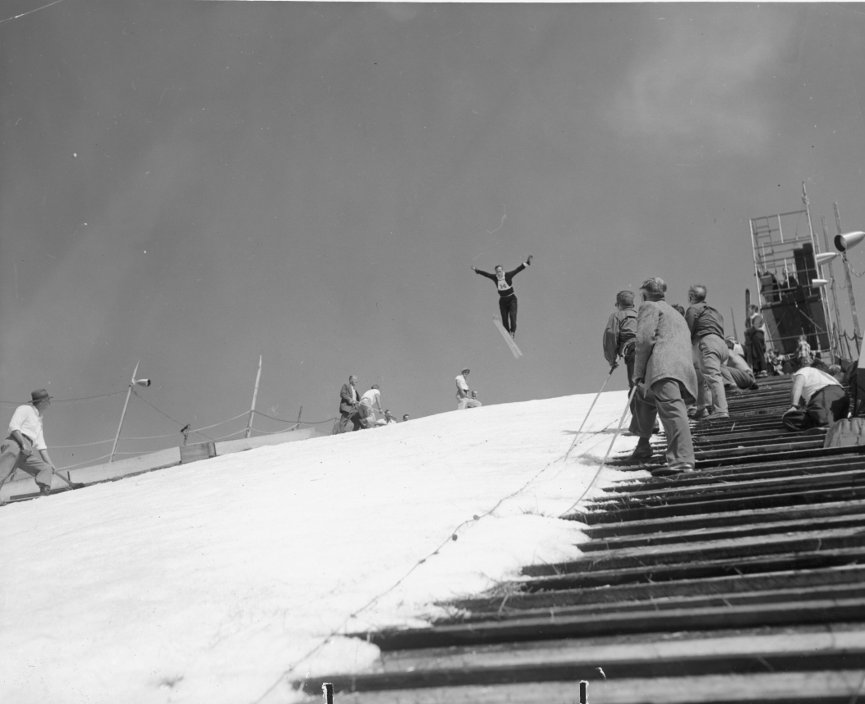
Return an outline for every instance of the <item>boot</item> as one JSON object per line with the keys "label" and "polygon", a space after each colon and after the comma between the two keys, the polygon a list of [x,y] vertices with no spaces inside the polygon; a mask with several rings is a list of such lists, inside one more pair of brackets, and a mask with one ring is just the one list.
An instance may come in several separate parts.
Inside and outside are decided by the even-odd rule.
{"label": "boot", "polygon": [[629,459],[637,462],[651,458],[653,454],[652,448],[648,438],[641,437],[639,440],[637,445]]}

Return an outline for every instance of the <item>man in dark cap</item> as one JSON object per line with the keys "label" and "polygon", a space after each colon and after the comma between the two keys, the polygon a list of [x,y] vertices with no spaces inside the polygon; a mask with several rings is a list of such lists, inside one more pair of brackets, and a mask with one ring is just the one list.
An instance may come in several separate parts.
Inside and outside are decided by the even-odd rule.
{"label": "man in dark cap", "polygon": [[622,290],[617,293],[615,305],[616,310],[610,315],[603,333],[603,352],[606,360],[612,368],[618,365],[618,359],[622,358],[626,366],[629,388],[633,387],[633,373],[637,312],[634,306],[634,295],[632,291]]}
{"label": "man in dark cap", "polygon": [[698,384],[697,417],[701,418],[711,412],[713,418],[729,418],[728,408],[721,369],[726,364],[729,352],[724,337],[724,322],[721,313],[705,301],[707,291],[703,284],[693,284],[689,290],[689,306],[686,312],[686,321],[691,334],[693,361],[697,374]]}
{"label": "man in dark cap", "polygon": [[676,473],[693,471],[695,463],[693,444],[687,414],[687,404],[693,402],[696,396],[697,380],[692,360],[689,328],[685,319],[665,301],[666,283],[657,276],[644,281],[641,287],[643,302],[639,309],[637,321],[634,378],[637,388],[634,395],[634,413],[635,427],[640,438],[632,456],[635,461],[652,457],[650,439],[656,419],[659,416],[667,437],[666,466],[657,473]]}
{"label": "man in dark cap", "polygon": [[[31,394],[31,402],[17,407],[10,421],[7,438],[0,443],[0,488],[11,477],[15,470],[19,468],[33,476],[42,494],[47,494],[50,490],[55,468],[48,454],[43,433],[43,416],[51,402],[51,397],[45,389],[36,389]],[[67,481],[73,487],[78,486]]]}

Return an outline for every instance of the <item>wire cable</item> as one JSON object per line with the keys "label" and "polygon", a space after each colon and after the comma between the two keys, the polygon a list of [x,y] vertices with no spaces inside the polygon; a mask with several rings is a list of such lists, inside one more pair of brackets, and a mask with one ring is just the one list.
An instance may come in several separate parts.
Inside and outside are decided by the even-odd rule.
{"label": "wire cable", "polygon": [[[134,388],[132,388],[132,392],[136,397],[140,399],[158,413],[171,421],[181,427],[183,427],[184,424],[179,421],[155,406],[155,405],[136,392]],[[200,433],[209,440],[213,440],[205,433]]]}
{"label": "wire cable", "polygon": [[[66,398],[52,398],[52,403],[65,403],[83,401],[106,398],[121,395],[127,392],[124,389],[112,392],[89,396]],[[0,401],[0,404],[4,405],[17,406],[29,403],[31,401]]]}

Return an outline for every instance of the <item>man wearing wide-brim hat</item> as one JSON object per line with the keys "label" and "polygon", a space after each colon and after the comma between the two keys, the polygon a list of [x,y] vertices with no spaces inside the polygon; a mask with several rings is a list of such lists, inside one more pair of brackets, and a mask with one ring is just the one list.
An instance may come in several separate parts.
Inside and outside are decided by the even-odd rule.
{"label": "man wearing wide-brim hat", "polygon": [[693,471],[695,465],[694,448],[687,415],[687,404],[693,402],[697,395],[697,379],[692,359],[690,333],[685,319],[665,302],[666,283],[660,277],[652,277],[641,284],[643,302],[638,311],[634,373],[635,393],[634,413],[635,427],[640,438],[632,456],[634,460],[650,459],[653,453],[650,441],[655,421],[659,416],[665,431],[667,443],[666,455],[667,465],[654,471],[659,474],[670,474]]}
{"label": "man wearing wide-brim hat", "polygon": [[20,405],[14,412],[9,425],[7,438],[0,443],[0,489],[11,476],[15,469],[19,468],[33,476],[43,495],[50,490],[55,468],[48,454],[43,432],[43,417],[46,410],[50,405],[52,398],[45,389],[32,390],[30,403]]}

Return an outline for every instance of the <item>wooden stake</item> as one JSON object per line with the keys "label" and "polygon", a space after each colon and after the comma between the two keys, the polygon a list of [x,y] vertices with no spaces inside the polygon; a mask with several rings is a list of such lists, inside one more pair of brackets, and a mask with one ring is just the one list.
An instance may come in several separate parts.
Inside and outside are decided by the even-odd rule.
{"label": "wooden stake", "polygon": [[244,437],[249,438],[251,434],[253,420],[261,376],[262,366],[262,355],[260,355],[258,368],[255,382],[253,395],[249,415],[248,422]]}
{"label": "wooden stake", "polygon": [[323,699],[324,704],[333,704],[334,701],[333,696],[333,683],[322,683],[322,687]]}

